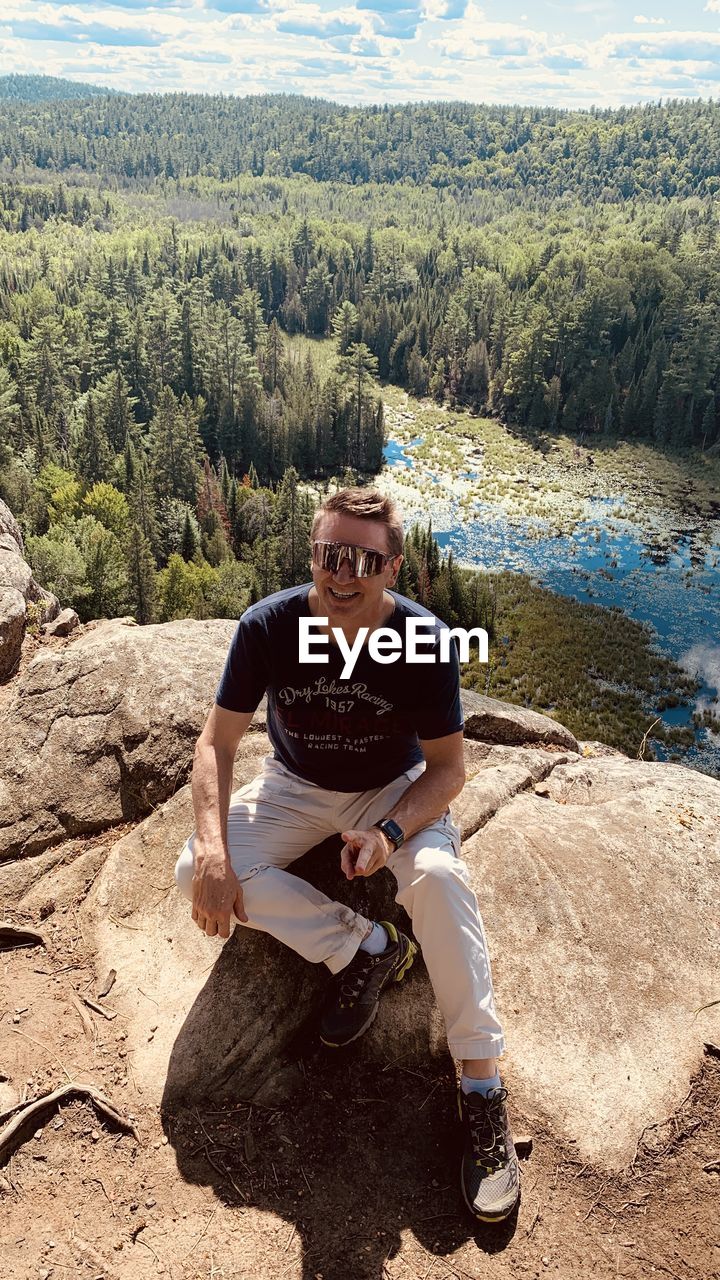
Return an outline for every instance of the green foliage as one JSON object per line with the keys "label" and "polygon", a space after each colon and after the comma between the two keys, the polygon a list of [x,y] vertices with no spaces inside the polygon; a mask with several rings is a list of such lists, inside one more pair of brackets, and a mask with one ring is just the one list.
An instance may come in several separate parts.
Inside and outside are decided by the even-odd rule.
{"label": "green foliage", "polygon": [[[653,652],[649,631],[619,611],[581,603],[539,587],[520,576],[507,572],[494,575],[458,569],[451,554],[442,558],[429,526],[414,525],[405,537],[403,564],[398,589],[431,610],[451,626],[483,627],[489,636],[489,664],[479,664],[474,657],[463,669],[463,686],[555,717],[579,737],[600,740],[636,756],[644,734],[661,709],[688,699],[697,686],[677,665]],[[692,736],[687,729],[670,729],[663,725],[655,729],[655,737],[669,746],[688,746]]]}
{"label": "green foliage", "polygon": [[48,534],[28,537],[26,541],[26,554],[36,579],[43,587],[55,594],[63,606],[72,607],[82,614],[84,603],[90,592],[87,576],[85,559],[73,534],[72,527],[63,524],[54,526]]}
{"label": "green foliage", "polygon": [[129,507],[126,497],[111,484],[104,482],[98,482],[91,487],[82,499],[82,509],[93,516],[107,529],[119,537],[123,535],[127,528],[129,517]]}
{"label": "green foliage", "polygon": [[[508,422],[524,448],[547,452],[549,432],[592,437],[596,463],[623,438],[647,442],[648,476],[665,451],[686,450],[687,474],[698,475],[720,446],[720,179],[720,104],[691,101],[589,113],[437,102],[360,110],[289,95],[235,99],[193,95],[70,96],[67,87],[28,77],[0,81],[0,420],[0,493],[19,518],[38,579],[86,618],[130,609],[141,622],[184,616],[237,616],[248,601],[306,578],[309,502],[304,482],[371,475],[380,467],[384,429],[380,382],[391,382],[419,396],[467,410],[468,436],[480,416]],[[579,732],[634,750],[657,705],[686,691],[679,674],[661,665],[640,632],[526,593],[513,580],[472,574],[440,556],[428,528],[409,535],[399,587],[455,624],[485,626],[492,639],[491,668],[466,674],[480,688],[556,714]],[[535,617],[554,640],[552,653],[532,624]],[[427,448],[455,445],[448,429]]]}
{"label": "green foliage", "polygon": [[217,571],[205,562],[186,563],[178,553],[172,553],[165,568],[157,574],[157,619],[162,622],[191,617],[203,619],[212,616],[211,601],[217,588]]}
{"label": "green foliage", "polygon": [[153,621],[156,590],[156,573],[154,559],[149,541],[137,522],[133,521],[126,538],[125,547],[128,604],[137,622],[143,624]]}
{"label": "green foliage", "polygon": [[[351,185],[410,181],[413,185],[466,193],[501,190],[557,199],[571,194],[586,200],[614,203],[640,197],[711,196],[717,191],[720,166],[720,108],[713,101],[681,100],[618,109],[569,111],[549,108],[438,102],[359,108],[293,95],[262,95],[239,98],[181,94],[128,95],[36,77],[5,77],[0,83],[0,97],[6,97],[0,131],[0,152],[16,165],[23,161],[54,172],[71,165],[124,180],[174,179],[178,175],[236,178],[243,174],[264,174],[269,185],[290,174],[304,174],[317,181]],[[293,246],[297,266],[309,275],[315,265],[316,241],[307,219]],[[364,249],[364,265],[369,275],[376,264],[376,245]],[[74,101],[51,101],[82,93],[87,95]]]}

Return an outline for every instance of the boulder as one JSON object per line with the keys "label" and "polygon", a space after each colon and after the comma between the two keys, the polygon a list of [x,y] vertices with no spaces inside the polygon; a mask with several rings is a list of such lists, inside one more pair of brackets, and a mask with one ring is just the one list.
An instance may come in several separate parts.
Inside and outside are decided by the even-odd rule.
{"label": "boulder", "polygon": [[7,680],[14,672],[18,663],[26,625],[26,602],[21,592],[15,588],[0,585],[0,681]]}
{"label": "boulder", "polygon": [[465,732],[467,736],[495,743],[521,744],[536,743],[546,745],[554,745],[576,752],[578,748],[577,740],[564,726],[549,717],[523,707],[491,698],[468,689],[462,689],[461,695],[465,720]]}
{"label": "boulder", "polygon": [[25,560],[23,542],[19,526],[5,503],[0,499],[0,682],[6,681],[17,670],[27,619],[28,604],[34,606],[36,615],[41,622],[48,621],[57,615],[60,607],[56,597],[39,586],[35,580],[30,567]]}
{"label": "boulder", "polygon": [[61,649],[55,647],[40,651],[12,687],[4,717],[5,740],[12,746],[0,756],[0,861],[34,854],[63,839],[143,817],[186,781],[191,769],[194,746],[210,708],[235,624],[231,621],[182,621],[142,628],[117,618],[86,630]]}
{"label": "boulder", "polygon": [[632,1157],[641,1128],[672,1113],[686,1093],[690,1076],[701,1062],[704,1039],[717,1041],[720,1025],[718,1009],[697,1010],[717,999],[720,945],[717,929],[717,903],[720,898],[720,841],[717,830],[720,782],[678,765],[643,763],[605,755],[559,764],[543,781],[515,796],[464,847],[491,940],[496,985],[509,1036],[512,1079],[518,1092],[554,1131],[575,1141],[581,1158],[616,1168]]}
{"label": "boulder", "polygon": [[[685,1094],[689,1077],[701,1060],[703,1039],[718,1039],[718,1010],[694,1011],[718,998],[716,905],[720,891],[720,851],[716,829],[720,782],[678,766],[634,762],[618,755],[588,759],[535,750],[491,749],[480,760],[467,743],[469,782],[453,808],[467,835],[463,847],[490,941],[498,1003],[510,1046],[503,1068],[517,1108],[564,1139],[587,1162],[615,1169],[632,1157],[641,1128],[671,1113]],[[189,788],[183,789],[113,848],[83,907],[83,934],[93,939],[98,973],[118,970],[112,1005],[122,1013],[135,1074],[149,1101],[172,1103],[204,1096],[273,1102],[293,1087],[293,1057],[299,1037],[313,1033],[314,1012],[328,976],[266,936],[238,927],[228,941],[206,938],[191,921],[189,905],[173,885],[174,862],[193,825]],[[370,1062],[403,1059],[411,1066],[445,1053],[443,1032],[423,965],[418,961],[403,986],[386,994],[372,1032],[352,1050]],[[340,876],[339,841],[325,843],[296,864],[294,870],[337,899],[356,905],[358,892],[368,893],[362,911],[402,922],[389,871],[371,878],[360,890]],[[243,738],[235,785],[251,777],[267,747],[263,734]],[[150,999],[137,1003],[138,985]]]}
{"label": "boulder", "polygon": [[20,528],[10,509],[4,501],[0,498],[0,538],[7,538],[15,544],[15,548],[20,554],[24,556],[24,546]]}
{"label": "boulder", "polygon": [[79,617],[73,609],[67,608],[61,611],[55,619],[45,624],[44,631],[46,635],[58,637],[65,637],[71,634],[79,625]]}

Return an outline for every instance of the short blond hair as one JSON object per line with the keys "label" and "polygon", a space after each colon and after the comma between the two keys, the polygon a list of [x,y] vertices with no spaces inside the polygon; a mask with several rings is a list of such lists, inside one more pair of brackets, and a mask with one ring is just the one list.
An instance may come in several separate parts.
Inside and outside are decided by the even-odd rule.
{"label": "short blond hair", "polygon": [[384,524],[388,531],[387,539],[389,552],[393,557],[402,554],[404,541],[403,521],[400,509],[393,499],[373,488],[350,487],[339,491],[324,499],[315,513],[311,529],[311,540],[315,539],[318,528],[324,515],[334,513],[343,514]]}

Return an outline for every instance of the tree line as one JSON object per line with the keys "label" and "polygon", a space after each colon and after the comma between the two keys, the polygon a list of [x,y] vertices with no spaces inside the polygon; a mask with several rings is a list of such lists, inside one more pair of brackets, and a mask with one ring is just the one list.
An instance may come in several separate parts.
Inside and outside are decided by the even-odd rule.
{"label": "tree line", "polygon": [[204,175],[226,179],[243,173],[284,177],[303,173],[319,181],[396,183],[403,180],[440,187],[513,191],[523,195],[530,189],[554,199],[570,194],[583,200],[619,202],[635,197],[714,195],[720,185],[720,103],[698,100],[673,100],[630,107],[582,110],[444,102],[352,107],[300,95],[256,95],[243,98],[182,93],[148,94],[89,93],[86,86],[68,90],[60,81],[54,101],[45,77],[6,78],[0,84],[0,152],[15,168],[24,162],[56,172],[75,166],[124,181]]}

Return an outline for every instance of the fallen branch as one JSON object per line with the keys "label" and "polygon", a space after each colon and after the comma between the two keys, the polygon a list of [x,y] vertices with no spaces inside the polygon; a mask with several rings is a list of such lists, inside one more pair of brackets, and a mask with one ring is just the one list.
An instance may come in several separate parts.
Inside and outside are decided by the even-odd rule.
{"label": "fallen branch", "polygon": [[97,993],[98,999],[102,999],[109,993],[113,986],[117,976],[115,968],[110,970],[101,989]]}
{"label": "fallen branch", "polygon": [[714,1000],[710,1002],[701,1006],[693,1012],[695,1018],[702,1012],[718,1006],[720,1005],[720,1000]]}
{"label": "fallen branch", "polygon": [[71,1096],[80,1096],[91,1100],[97,1110],[133,1136],[139,1143],[139,1138],[134,1125],[120,1114],[111,1103],[90,1085],[71,1082],[25,1105],[22,1110],[11,1119],[0,1132],[0,1163],[6,1155],[10,1155],[25,1138],[24,1130],[36,1127],[37,1117],[47,1111],[55,1108],[60,1101]]}
{"label": "fallen branch", "polygon": [[81,1002],[76,993],[74,991],[70,993],[70,998],[81,1019],[85,1035],[92,1040],[94,1036],[92,1023]]}
{"label": "fallen branch", "polygon": [[703,1167],[703,1172],[716,1172],[720,1173],[720,1158],[706,1163]]}
{"label": "fallen branch", "polygon": [[117,1012],[107,1009],[89,997],[84,995],[81,998],[88,1007],[100,1014],[108,1020],[112,1020],[117,1016]]}

